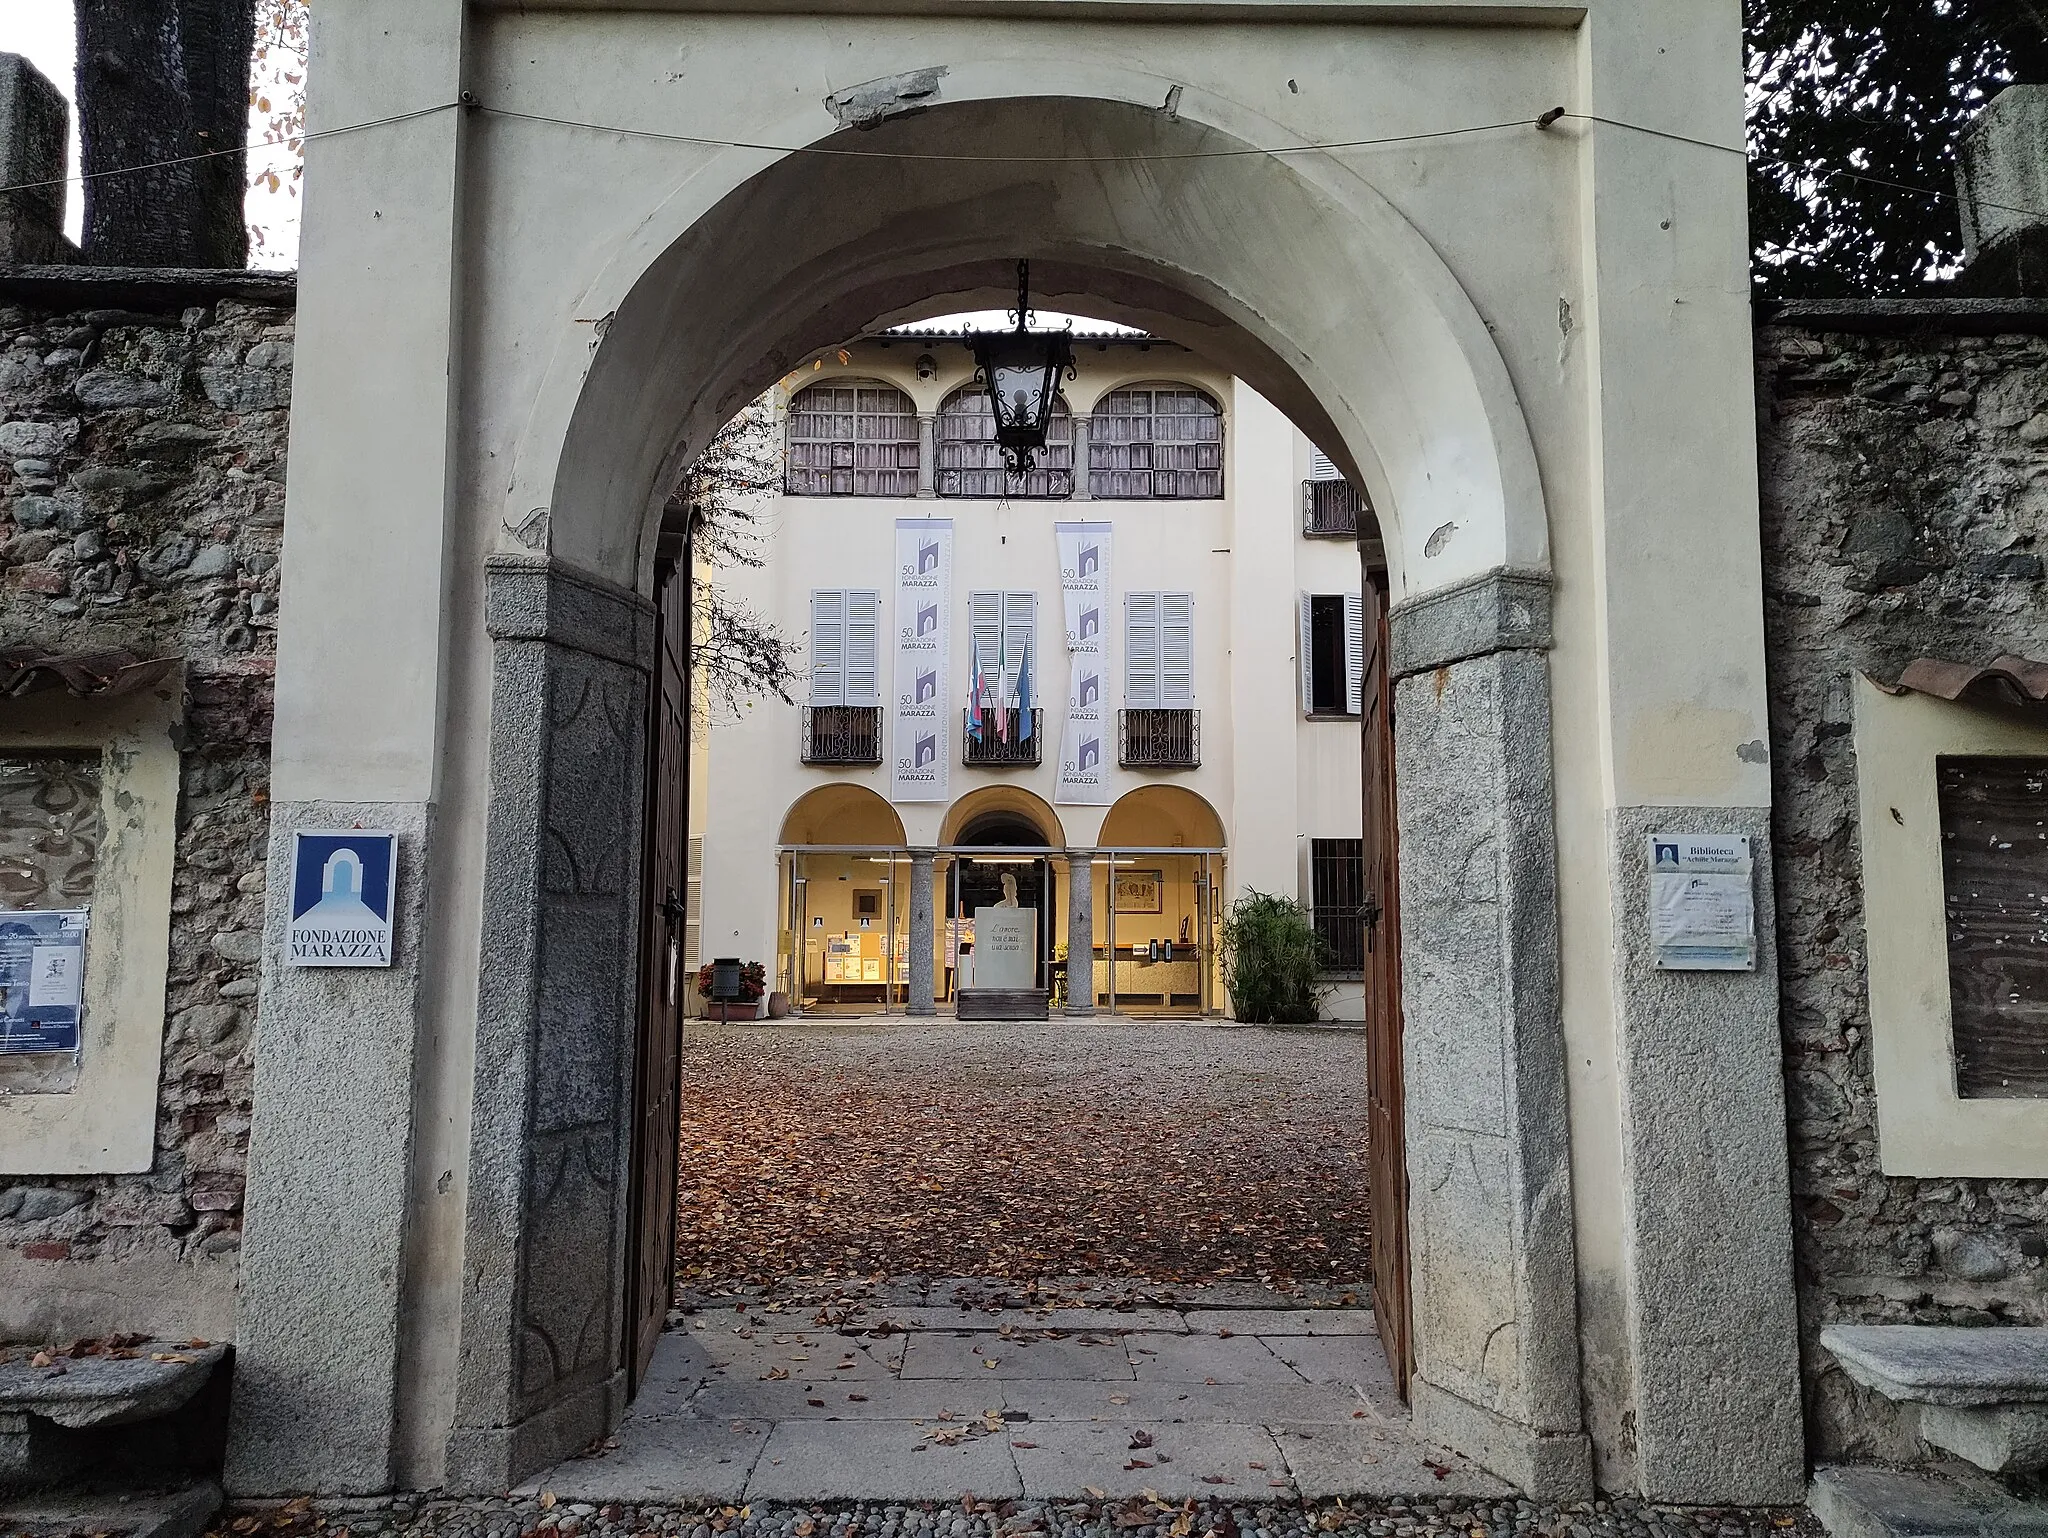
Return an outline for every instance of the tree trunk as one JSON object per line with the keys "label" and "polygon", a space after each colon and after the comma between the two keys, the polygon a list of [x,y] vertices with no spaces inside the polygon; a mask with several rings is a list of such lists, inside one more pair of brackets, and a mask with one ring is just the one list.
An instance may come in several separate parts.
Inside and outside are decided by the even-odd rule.
{"label": "tree trunk", "polygon": [[78,103],[85,192],[83,250],[93,265],[238,268],[246,265],[248,245],[244,214],[249,65],[254,27],[252,0],[77,0]]}

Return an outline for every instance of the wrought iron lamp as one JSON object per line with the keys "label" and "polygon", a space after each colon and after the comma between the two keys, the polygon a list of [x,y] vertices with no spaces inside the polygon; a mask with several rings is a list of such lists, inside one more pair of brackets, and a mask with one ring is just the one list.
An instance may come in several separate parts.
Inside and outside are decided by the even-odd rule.
{"label": "wrought iron lamp", "polygon": [[1018,262],[1018,304],[1013,313],[1013,329],[1008,332],[970,334],[968,340],[993,409],[997,442],[1011,474],[1023,475],[1033,468],[1036,452],[1044,447],[1062,375],[1074,377],[1070,328],[1045,332],[1029,331],[1028,262]]}

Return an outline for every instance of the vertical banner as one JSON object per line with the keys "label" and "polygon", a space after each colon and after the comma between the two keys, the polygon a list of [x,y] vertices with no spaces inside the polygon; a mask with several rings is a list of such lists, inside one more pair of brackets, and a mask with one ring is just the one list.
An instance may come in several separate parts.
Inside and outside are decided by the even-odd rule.
{"label": "vertical banner", "polygon": [[949,800],[951,699],[946,678],[951,617],[953,524],[950,519],[901,519],[896,524],[897,585],[894,614],[896,629],[891,800],[906,803]]}
{"label": "vertical banner", "polygon": [[1109,773],[1113,734],[1111,728],[1110,562],[1112,525],[1105,523],[1057,523],[1055,527],[1063,591],[1066,640],[1070,663],[1070,681],[1055,797],[1057,804],[1107,804],[1110,799]]}

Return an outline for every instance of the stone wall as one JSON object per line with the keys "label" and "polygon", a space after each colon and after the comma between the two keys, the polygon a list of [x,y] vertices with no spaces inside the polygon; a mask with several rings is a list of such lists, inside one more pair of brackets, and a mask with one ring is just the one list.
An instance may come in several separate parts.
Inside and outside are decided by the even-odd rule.
{"label": "stone wall", "polygon": [[261,937],[268,807],[268,741],[293,323],[291,284],[238,274],[45,276],[0,271],[0,644],[71,653],[113,648],[186,659],[188,688],[156,1163],[146,1176],[0,1179],[0,1338],[146,1329],[220,1337],[230,1334],[251,1096],[251,1041]]}
{"label": "stone wall", "polygon": [[1784,311],[1758,328],[1757,352],[1780,971],[1810,1448],[1816,1457],[1918,1455],[1885,1402],[1854,1387],[1815,1343],[1829,1321],[2048,1324],[2048,1181],[1886,1178],[1879,1168],[1869,1037],[1850,690],[1857,671],[1888,682],[1919,655],[1983,663],[2004,650],[2048,660],[2048,313],[2022,302],[1896,302]]}

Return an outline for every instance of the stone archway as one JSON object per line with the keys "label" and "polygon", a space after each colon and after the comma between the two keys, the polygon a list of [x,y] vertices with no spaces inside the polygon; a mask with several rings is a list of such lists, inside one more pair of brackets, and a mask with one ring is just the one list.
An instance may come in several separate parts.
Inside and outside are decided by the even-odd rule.
{"label": "stone archway", "polygon": [[1420,1425],[1536,1493],[1588,1489],[1587,1407],[1616,1483],[1679,1501],[1796,1496],[1800,1440],[1774,983],[1770,972],[1705,982],[1650,967],[1631,853],[1650,826],[1749,832],[1769,866],[1763,702],[1739,160],[1711,149],[1740,130],[1739,34],[1730,9],[1679,0],[1376,3],[1312,22],[1196,3],[1140,25],[1109,10],[1079,25],[1034,6],[903,17],[736,12],[358,0],[318,35],[312,128],[372,130],[315,138],[304,272],[275,749],[275,831],[369,821],[403,832],[401,966],[371,978],[266,977],[238,1341],[234,1483],[243,1490],[503,1487],[617,1419],[635,864],[650,559],[672,474],[736,408],[814,351],[927,305],[1002,302],[1016,258],[1031,258],[1040,299],[1173,333],[1250,381],[1364,485],[1382,517],[1393,583]]}

